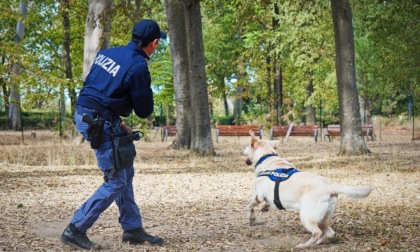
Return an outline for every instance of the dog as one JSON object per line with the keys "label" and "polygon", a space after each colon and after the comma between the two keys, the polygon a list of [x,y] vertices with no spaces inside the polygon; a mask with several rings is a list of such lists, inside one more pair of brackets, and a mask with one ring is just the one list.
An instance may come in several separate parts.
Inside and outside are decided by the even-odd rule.
{"label": "dog", "polygon": [[[305,243],[297,245],[296,248],[305,248],[320,244],[326,240],[333,237],[336,234],[329,224],[329,220],[335,209],[338,199],[338,194],[343,194],[352,198],[365,198],[370,194],[371,190],[370,186],[353,186],[336,183],[322,176],[306,172],[300,172],[296,170],[295,166],[286,160],[278,156],[276,150],[280,143],[280,140],[261,140],[255,137],[254,131],[250,130],[251,137],[249,146],[244,149],[244,154],[248,156],[246,164],[250,165],[254,164],[255,173],[256,177],[255,182],[255,191],[247,208],[247,213],[251,227],[256,224],[256,220],[254,208],[261,203],[263,203],[262,211],[267,211],[271,208],[282,208],[286,210],[295,210],[300,211],[300,220],[303,225],[312,235],[310,239]],[[278,178],[282,177],[287,179],[277,184],[270,179],[274,177]],[[290,174],[280,174],[278,168],[280,168]],[[278,197],[276,202],[275,195],[275,187],[279,188],[277,193]]]}

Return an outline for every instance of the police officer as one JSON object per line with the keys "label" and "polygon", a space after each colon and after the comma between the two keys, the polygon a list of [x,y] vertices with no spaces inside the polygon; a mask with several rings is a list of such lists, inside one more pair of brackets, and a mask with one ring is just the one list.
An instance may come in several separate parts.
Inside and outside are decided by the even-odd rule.
{"label": "police officer", "polygon": [[[93,135],[88,133],[90,124],[83,121],[83,114],[102,122],[101,126],[100,145],[94,149],[99,167],[105,175],[105,181],[81,207],[76,210],[69,224],[65,229],[61,237],[62,242],[75,248],[88,250],[100,247],[90,241],[86,233],[102,213],[115,201],[119,209],[119,221],[123,230],[122,241],[131,244],[140,244],[147,241],[151,244],[162,245],[164,239],[149,234],[144,230],[139,209],[135,202],[132,183],[134,174],[134,169],[132,165],[118,169],[114,169],[115,160],[111,135],[116,132],[126,131],[127,135],[132,132],[130,128],[124,125],[119,116],[129,116],[133,109],[135,114],[142,118],[146,118],[153,112],[154,104],[151,86],[151,78],[148,68],[147,61],[157,48],[160,39],[166,39],[166,34],[160,31],[158,24],[152,20],[143,20],[135,24],[132,33],[132,40],[125,46],[103,50],[98,53],[95,59],[78,98],[76,105],[75,121],[77,130],[92,144]],[[133,155],[131,161],[135,160]]]}

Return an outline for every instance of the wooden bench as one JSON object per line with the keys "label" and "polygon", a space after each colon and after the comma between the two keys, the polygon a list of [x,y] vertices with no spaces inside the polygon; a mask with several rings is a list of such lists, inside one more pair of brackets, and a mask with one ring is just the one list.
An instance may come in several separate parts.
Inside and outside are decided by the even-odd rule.
{"label": "wooden bench", "polygon": [[[318,129],[319,129],[317,125],[301,125],[297,126],[291,125],[287,125],[289,126],[272,126],[270,130],[270,139],[272,140],[276,137],[286,137],[290,127],[291,127],[289,136],[307,136],[314,137],[315,142],[317,142],[318,133]],[[285,138],[285,142],[287,141]]]}
{"label": "wooden bench", "polygon": [[[341,136],[341,132],[340,125],[338,124],[331,124],[333,125],[328,125],[327,128],[324,129],[324,140],[326,136],[327,137],[329,138],[329,141],[331,141],[331,137],[334,137]],[[373,129],[373,125],[362,125],[362,132],[361,136],[363,137],[367,137],[367,141],[369,138],[370,137],[372,141],[374,140],[373,136],[374,134]]]}
{"label": "wooden bench", "polygon": [[177,132],[177,129],[175,125],[170,125],[166,126],[163,126],[162,129],[162,143],[165,139],[166,137],[166,143],[168,138],[170,136],[175,136]]}
{"label": "wooden bench", "polygon": [[371,140],[374,141],[374,136],[373,125],[363,125],[362,128],[362,136],[365,137],[366,135],[367,139],[368,140],[370,136],[371,138]]}
{"label": "wooden bench", "polygon": [[236,137],[245,136],[249,136],[249,130],[252,130],[255,134],[255,135],[260,137],[261,140],[262,136],[262,130],[261,126],[255,125],[217,125],[216,128],[216,142],[218,142],[218,137],[221,136],[238,136]]}

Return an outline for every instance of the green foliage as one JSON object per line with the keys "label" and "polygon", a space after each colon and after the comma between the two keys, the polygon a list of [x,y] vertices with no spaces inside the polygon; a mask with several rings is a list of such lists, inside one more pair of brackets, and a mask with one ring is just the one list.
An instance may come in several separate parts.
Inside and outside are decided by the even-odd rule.
{"label": "green foliage", "polygon": [[[420,61],[420,49],[418,45],[418,38],[420,34],[419,18],[420,12],[420,4],[413,1],[403,1],[399,2],[389,1],[379,1],[366,4],[366,1],[353,0],[355,36],[356,44],[356,63],[358,67],[358,78],[360,94],[370,100],[372,105],[372,109],[375,113],[389,115],[398,114],[406,111],[407,103],[411,96],[420,97],[420,86],[418,83],[420,79],[420,73],[419,69]],[[420,109],[420,104],[415,102],[416,110]]]}
{"label": "green foliage", "polygon": [[[226,94],[229,102],[233,101],[237,95],[235,90],[238,85],[243,85],[241,119],[249,122],[258,120],[266,124],[273,124],[278,109],[274,107],[273,73],[273,63],[276,59],[282,68],[283,107],[279,109],[285,113],[285,120],[299,121],[305,114],[304,107],[310,105],[316,108],[318,121],[320,110],[324,121],[336,121],[338,113],[338,101],[335,72],[335,50],[331,12],[329,1],[302,1],[266,0],[246,1],[235,0],[231,1],[202,1],[203,29],[209,97],[211,104],[218,104]],[[13,80],[20,84],[22,111],[42,110],[47,111],[56,110],[58,99],[63,92],[68,96],[68,90],[74,88],[77,92],[82,86],[82,75],[84,32],[89,2],[85,0],[79,1],[70,1],[70,44],[73,79],[65,79],[63,59],[63,46],[64,32],[62,3],[51,0],[34,0],[28,2],[28,13],[25,23],[25,35],[20,44],[15,43],[16,22],[20,19],[18,0],[0,0],[0,9],[2,13],[0,36],[0,74],[1,94],[5,96],[11,85],[10,71],[13,63],[19,62],[22,72]],[[360,96],[369,101],[369,110],[374,114],[394,115],[406,113],[408,101],[414,97],[415,111],[420,111],[420,101],[419,69],[420,49],[418,45],[420,5],[413,1],[372,1],[350,0],[353,16],[357,78]],[[147,0],[138,5],[131,1],[115,1],[110,46],[124,45],[129,41],[133,24],[143,18],[156,19],[163,30],[168,31],[163,2]],[[152,85],[155,92],[155,116],[160,118],[161,108],[171,110],[170,117],[175,117],[175,103],[170,52],[168,43],[162,43],[148,65],[152,76]],[[215,120],[225,121],[231,117],[232,111],[227,116],[220,110],[214,116]],[[314,92],[307,98],[306,86],[309,80],[313,80]],[[24,125],[49,125],[45,118],[37,122],[24,122]]]}
{"label": "green foliage", "polygon": [[211,121],[213,125],[217,124],[220,125],[233,125],[234,118],[233,120],[232,116],[214,116]]}

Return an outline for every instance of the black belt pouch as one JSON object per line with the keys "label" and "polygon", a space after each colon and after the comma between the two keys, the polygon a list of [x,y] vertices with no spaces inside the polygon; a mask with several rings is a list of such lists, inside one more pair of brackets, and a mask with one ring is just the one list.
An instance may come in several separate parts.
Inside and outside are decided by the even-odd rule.
{"label": "black belt pouch", "polygon": [[136,150],[133,141],[132,133],[127,135],[123,136],[118,136],[116,135],[112,136],[113,145],[114,159],[115,166],[114,168],[119,170],[133,166],[135,155],[136,157]]}

